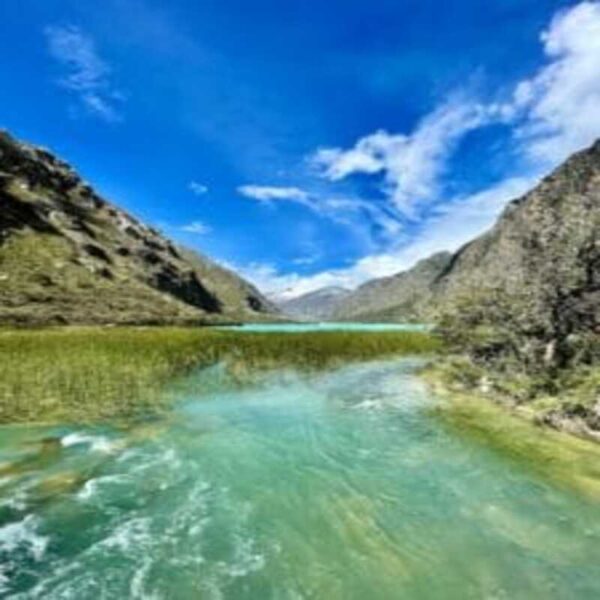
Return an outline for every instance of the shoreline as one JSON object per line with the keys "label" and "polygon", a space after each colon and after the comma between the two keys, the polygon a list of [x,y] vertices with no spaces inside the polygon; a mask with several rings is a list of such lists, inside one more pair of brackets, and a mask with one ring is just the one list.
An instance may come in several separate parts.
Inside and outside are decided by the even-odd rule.
{"label": "shoreline", "polygon": [[516,405],[473,390],[461,390],[453,389],[443,381],[437,367],[429,365],[418,375],[439,399],[439,403],[430,412],[448,427],[469,438],[475,443],[483,444],[539,474],[543,478],[570,489],[575,489],[596,501],[600,501],[600,444],[598,439],[583,436],[566,427],[558,429],[541,420],[540,413],[531,408]]}

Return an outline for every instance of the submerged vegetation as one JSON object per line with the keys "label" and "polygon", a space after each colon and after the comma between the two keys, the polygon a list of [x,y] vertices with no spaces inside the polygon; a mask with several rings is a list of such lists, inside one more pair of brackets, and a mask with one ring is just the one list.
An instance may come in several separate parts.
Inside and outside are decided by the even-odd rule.
{"label": "submerged vegetation", "polygon": [[529,406],[525,407],[513,406],[511,411],[498,404],[484,401],[476,395],[459,391],[455,388],[450,390],[439,369],[429,369],[425,376],[443,400],[431,410],[443,425],[459,433],[462,438],[469,438],[475,443],[494,450],[522,466],[561,486],[576,490],[591,498],[600,499],[600,448],[596,445],[563,432],[536,426],[537,411]]}
{"label": "submerged vegetation", "polygon": [[165,407],[169,401],[166,389],[171,381],[200,367],[225,362],[240,378],[255,370],[283,366],[314,369],[350,360],[365,360],[396,355],[431,353],[439,349],[441,343],[434,336],[419,332],[314,332],[293,334],[236,332],[205,328],[64,328],[33,330],[6,330],[0,332],[0,423],[29,422],[89,421],[144,416]]}

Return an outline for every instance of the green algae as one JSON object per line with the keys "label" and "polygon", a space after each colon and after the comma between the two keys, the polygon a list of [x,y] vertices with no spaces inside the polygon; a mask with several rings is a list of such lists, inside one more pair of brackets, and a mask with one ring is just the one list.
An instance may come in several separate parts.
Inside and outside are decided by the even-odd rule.
{"label": "green algae", "polygon": [[593,442],[540,425],[535,421],[537,414],[535,410],[495,403],[490,397],[472,392],[459,392],[450,390],[442,385],[431,371],[424,375],[442,401],[431,408],[431,413],[456,434],[500,453],[507,458],[557,484],[575,489],[591,498],[600,499],[600,446]]}

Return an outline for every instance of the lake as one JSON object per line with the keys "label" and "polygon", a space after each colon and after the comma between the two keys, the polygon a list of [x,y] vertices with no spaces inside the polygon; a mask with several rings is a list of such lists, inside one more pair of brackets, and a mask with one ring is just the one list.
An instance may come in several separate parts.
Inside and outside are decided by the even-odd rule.
{"label": "lake", "polygon": [[332,331],[361,332],[409,331],[429,331],[432,326],[424,324],[361,323],[335,322],[317,322],[315,323],[248,323],[240,325],[230,326],[222,326],[220,329],[242,332],[281,333],[298,333]]}
{"label": "lake", "polygon": [[2,427],[0,435],[0,596],[15,599],[113,598],[182,599],[424,599],[588,599],[600,597],[597,550],[600,546],[600,505],[538,478],[535,473],[443,426],[429,410],[437,401],[414,373],[421,360],[405,358],[349,365],[320,373],[300,374],[290,370],[264,373],[245,385],[231,378],[223,365],[201,370],[177,386],[178,402],[171,416],[133,427],[27,426]]}

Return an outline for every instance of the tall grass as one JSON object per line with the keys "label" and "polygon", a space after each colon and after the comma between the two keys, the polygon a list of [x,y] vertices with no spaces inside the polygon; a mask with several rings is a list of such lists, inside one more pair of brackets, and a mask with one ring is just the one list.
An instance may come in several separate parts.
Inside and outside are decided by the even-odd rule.
{"label": "tall grass", "polygon": [[0,330],[0,423],[29,422],[94,421],[143,415],[162,409],[170,400],[164,390],[170,381],[199,367],[224,361],[239,374],[286,365],[307,369],[330,366],[343,361],[364,360],[395,355],[431,353],[440,347],[437,339],[423,332],[323,332],[286,334],[237,332],[210,329],[160,328],[63,328],[43,330]]}

